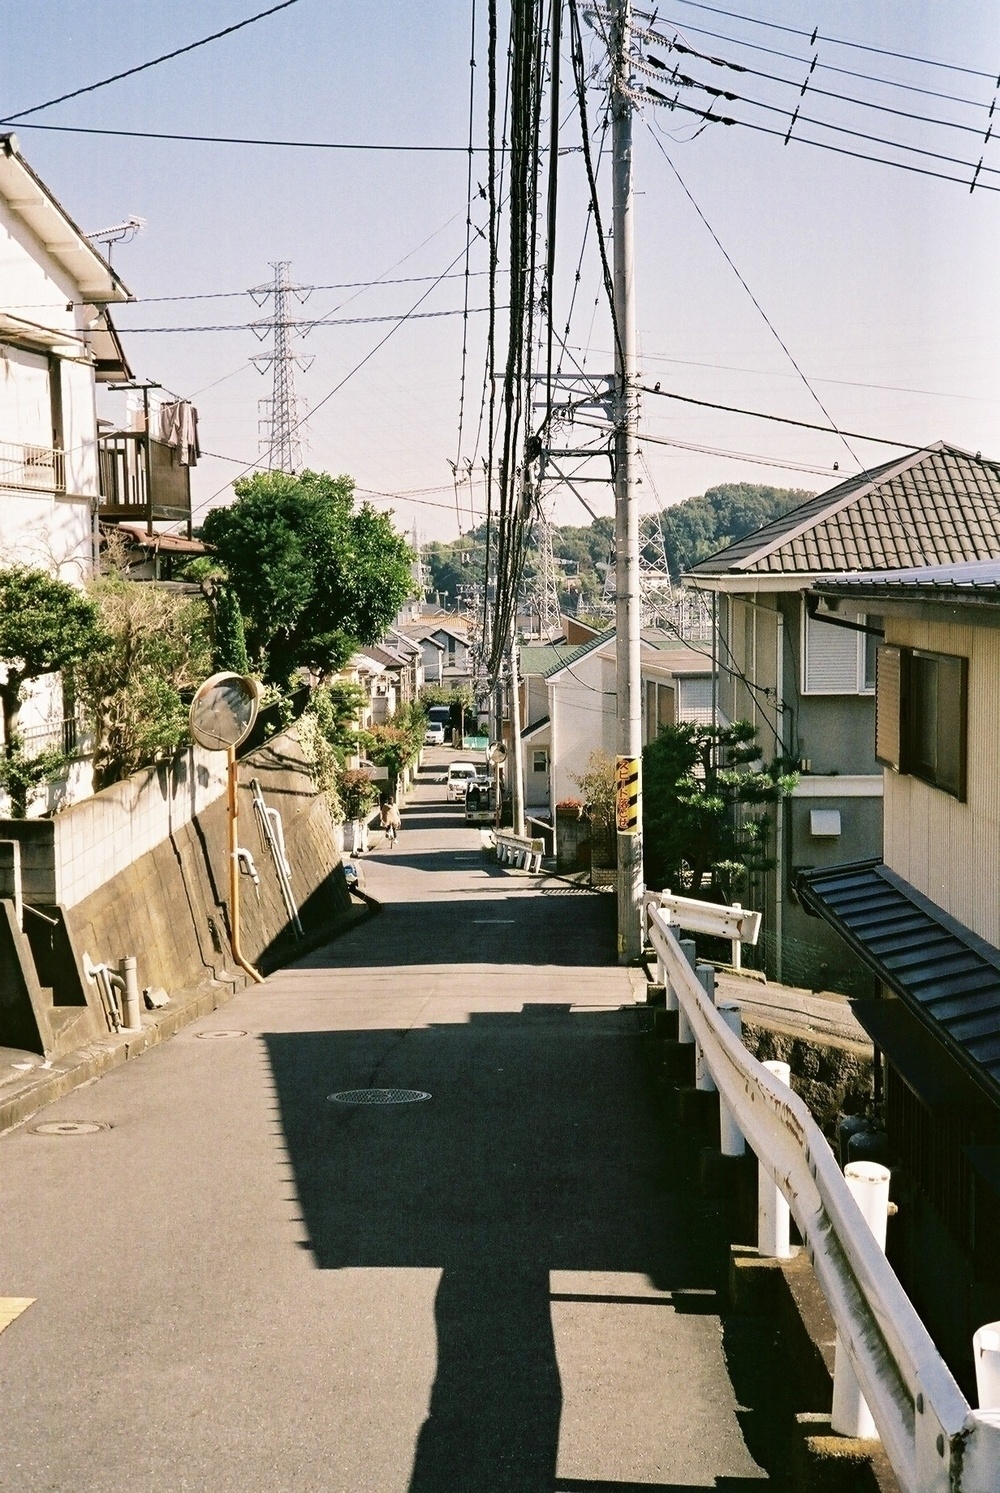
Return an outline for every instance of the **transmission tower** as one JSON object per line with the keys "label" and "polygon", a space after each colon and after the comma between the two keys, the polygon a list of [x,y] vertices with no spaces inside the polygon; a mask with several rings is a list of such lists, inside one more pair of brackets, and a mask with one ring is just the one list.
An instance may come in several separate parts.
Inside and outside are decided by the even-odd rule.
{"label": "transmission tower", "polygon": [[534,534],[538,555],[536,574],[528,598],[529,608],[538,613],[539,633],[542,639],[548,639],[560,626],[560,606],[558,592],[558,580],[553,550],[552,525],[539,504],[538,515],[534,527]]}
{"label": "transmission tower", "polygon": [[251,360],[262,374],[271,368],[273,381],[271,399],[259,401],[260,448],[267,456],[268,469],[295,473],[302,465],[302,434],[305,412],[295,390],[295,368],[307,369],[313,360],[296,355],[292,350],[292,340],[298,333],[299,323],[289,315],[290,296],[304,302],[310,292],[289,282],[290,261],[270,262],[275,276],[271,285],[257,287],[250,293],[260,306],[273,299],[272,316],[253,324],[253,330],[262,340],[269,332],[273,334],[273,350]]}

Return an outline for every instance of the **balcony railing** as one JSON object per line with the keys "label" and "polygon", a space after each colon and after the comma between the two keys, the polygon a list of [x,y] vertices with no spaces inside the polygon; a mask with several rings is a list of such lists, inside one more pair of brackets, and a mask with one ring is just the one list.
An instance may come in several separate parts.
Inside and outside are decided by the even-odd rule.
{"label": "balcony railing", "polygon": [[25,756],[31,758],[48,749],[55,748],[71,759],[85,754],[90,748],[84,723],[79,717],[70,717],[44,723],[26,728],[20,734]]}
{"label": "balcony railing", "polygon": [[65,492],[65,457],[62,451],[45,446],[20,443],[0,442],[0,487],[57,492]]}
{"label": "balcony railing", "polygon": [[101,436],[98,441],[100,481],[99,517],[120,522],[186,522],[190,536],[191,515],[190,469],[179,462],[174,448],[141,432],[118,432]]}

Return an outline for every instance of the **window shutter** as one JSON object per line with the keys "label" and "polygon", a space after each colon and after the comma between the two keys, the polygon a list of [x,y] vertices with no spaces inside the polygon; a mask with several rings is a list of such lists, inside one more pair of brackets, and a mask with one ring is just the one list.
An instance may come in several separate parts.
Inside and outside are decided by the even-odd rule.
{"label": "window shutter", "polygon": [[876,759],[898,772],[906,771],[903,762],[903,705],[905,660],[903,650],[895,646],[879,645],[876,656]]}
{"label": "window shutter", "polygon": [[858,668],[859,648],[858,639],[861,635],[851,630],[817,620],[807,614],[806,618],[804,688],[805,693],[824,694],[855,694],[859,692]]}

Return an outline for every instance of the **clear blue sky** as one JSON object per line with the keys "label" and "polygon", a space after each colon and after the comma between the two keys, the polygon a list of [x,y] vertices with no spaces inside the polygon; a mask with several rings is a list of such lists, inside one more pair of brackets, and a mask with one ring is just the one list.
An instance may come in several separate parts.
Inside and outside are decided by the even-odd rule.
{"label": "clear blue sky", "polygon": [[[647,376],[667,389],[811,420],[823,418],[658,153],[650,126],[657,127],[692,194],[837,423],[917,443],[942,437],[1000,459],[1000,196],[864,163],[736,128],[705,128],[656,109],[637,123],[638,311]],[[139,298],[243,290],[269,277],[268,261],[288,258],[297,281],[318,284],[376,278],[407,255],[395,274],[436,275],[463,249],[466,165],[461,155],[355,155],[49,134],[15,124],[26,157],[86,231],[138,214],[149,222],[139,238],[114,250],[115,265]],[[305,1],[196,53],[31,117],[41,123],[331,140],[464,144],[467,126],[470,0],[441,0],[419,6]],[[309,464],[354,475],[361,488],[399,492],[447,486],[456,449],[461,319],[445,318],[409,323],[311,420]],[[252,0],[101,0],[5,0],[0,109],[11,114],[154,56],[264,8]],[[246,361],[261,348],[249,331],[127,335],[128,328],[247,322],[259,313],[248,298],[139,304],[118,314],[135,370],[197,401],[206,450],[251,461],[257,456],[257,400],[270,389]],[[649,399],[646,429],[679,440],[757,455],[758,462],[650,447],[650,475],[664,504],[721,481],[753,480],[821,489],[854,466],[852,455],[838,439]],[[953,95],[942,100],[828,73],[813,75],[817,85],[970,125],[970,132],[946,130],[806,95],[802,111],[1000,169],[1000,141],[980,148],[993,89],[991,81],[820,43],[819,60]],[[1000,68],[1000,10],[992,0],[866,4],[817,0],[808,15],[787,0],[733,0],[732,11],[987,71]],[[315,406],[387,330],[374,325],[316,329],[300,349],[314,359],[299,388]],[[696,25],[806,56],[808,41],[666,0],[658,26],[709,52],[735,54],[737,42],[706,38]],[[596,265],[588,262],[571,337],[594,369],[610,362],[610,334],[597,295]],[[447,490],[394,502],[399,523],[445,538],[457,530]],[[560,254],[575,260],[584,223],[580,156],[564,157]],[[424,285],[366,289],[338,314],[376,317],[408,309]],[[482,317],[473,319],[467,416],[474,426],[482,383]],[[206,458],[196,476],[202,504],[224,488],[237,466]],[[727,73],[726,87],[783,103],[793,91]],[[422,310],[461,306],[462,283],[444,281]],[[328,314],[353,292],[315,291],[303,314]],[[799,77],[801,65],[756,53],[754,66]],[[587,521],[569,495],[557,501],[558,522]],[[477,136],[483,138],[485,68],[480,66]],[[474,279],[470,304],[485,305],[485,279]],[[891,451],[851,443],[870,462]],[[878,147],[830,135],[840,143],[878,153]],[[610,512],[610,496],[593,489],[597,507]],[[481,242],[472,268],[486,268]]]}

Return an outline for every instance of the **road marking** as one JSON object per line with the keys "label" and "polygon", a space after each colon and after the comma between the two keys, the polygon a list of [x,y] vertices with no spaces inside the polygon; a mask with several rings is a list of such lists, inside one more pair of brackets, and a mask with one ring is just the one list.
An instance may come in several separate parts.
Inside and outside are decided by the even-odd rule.
{"label": "road marking", "polygon": [[34,1302],[36,1298],[0,1298],[0,1333],[8,1326]]}
{"label": "road marking", "polygon": [[477,925],[492,924],[508,924],[513,925],[516,920],[512,919],[477,919],[471,921]]}

